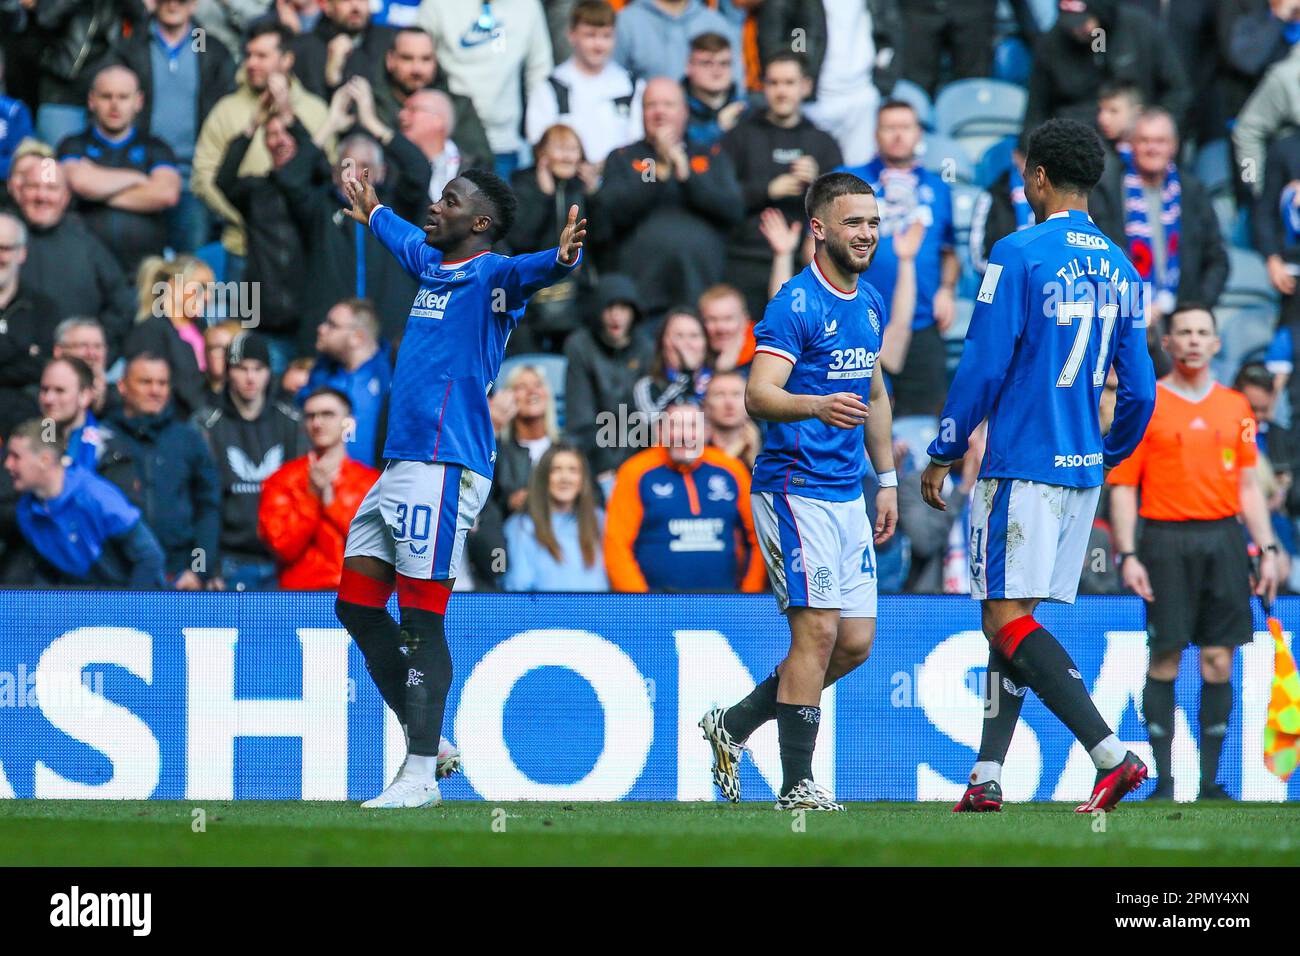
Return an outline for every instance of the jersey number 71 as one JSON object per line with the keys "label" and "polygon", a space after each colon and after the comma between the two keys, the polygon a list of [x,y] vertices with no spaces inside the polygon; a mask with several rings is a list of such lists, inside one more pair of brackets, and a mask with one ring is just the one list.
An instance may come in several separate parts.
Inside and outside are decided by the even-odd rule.
{"label": "jersey number 71", "polygon": [[[1057,387],[1068,388],[1074,383],[1086,352],[1096,312],[1096,302],[1059,302],[1056,306],[1056,326],[1068,326],[1079,320],[1072,346],[1056,383]],[[1102,321],[1102,341],[1093,375],[1093,386],[1100,386],[1104,384],[1110,338],[1119,310],[1118,304],[1104,304],[1099,311]]]}

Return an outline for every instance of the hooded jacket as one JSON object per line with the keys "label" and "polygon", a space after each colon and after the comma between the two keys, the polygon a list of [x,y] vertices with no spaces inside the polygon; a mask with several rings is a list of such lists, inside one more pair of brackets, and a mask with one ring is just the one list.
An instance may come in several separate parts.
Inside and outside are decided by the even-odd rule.
{"label": "hooded jacket", "polygon": [[39,416],[38,393],[41,374],[52,353],[54,323],[50,320],[55,311],[54,302],[43,294],[20,283],[13,298],[8,305],[0,308],[0,435],[7,436],[11,428],[28,418]]}
{"label": "hooded jacket", "polygon": [[160,414],[129,417],[120,409],[100,424],[102,447],[97,472],[117,486],[140,512],[156,536],[165,554],[164,569],[171,576],[193,568],[204,580],[218,572],[212,561],[217,553],[221,503],[216,467],[203,437],[193,425],[177,418],[170,406]]}
{"label": "hooded jacket", "polygon": [[621,447],[621,443],[599,442],[598,416],[603,412],[618,416],[620,404],[631,410],[633,389],[637,380],[648,372],[653,358],[653,342],[631,331],[626,346],[610,345],[602,330],[601,315],[610,304],[622,302],[632,305],[636,320],[640,318],[637,289],[632,279],[619,273],[606,273],[597,287],[595,308],[586,327],[577,330],[565,341],[564,352],[567,359],[565,395],[565,429],[587,454],[594,474],[616,469],[636,449]]}
{"label": "hooded jacket", "polygon": [[[245,420],[236,409],[227,386],[219,406],[201,413],[195,421],[206,440],[216,464],[222,498],[219,543],[220,554],[248,561],[268,561],[272,557],[258,534],[259,509],[263,483],[287,462],[306,453],[307,443],[299,412],[290,404],[268,397],[260,414],[252,420]],[[220,567],[219,562],[210,562],[209,567]]]}
{"label": "hooded jacket", "polygon": [[63,488],[57,497],[43,500],[29,492],[22,495],[17,504],[17,522],[23,537],[40,557],[42,563],[54,568],[59,583],[145,588],[162,586],[163,556],[161,548],[139,512],[113,483],[77,465],[66,467]]}

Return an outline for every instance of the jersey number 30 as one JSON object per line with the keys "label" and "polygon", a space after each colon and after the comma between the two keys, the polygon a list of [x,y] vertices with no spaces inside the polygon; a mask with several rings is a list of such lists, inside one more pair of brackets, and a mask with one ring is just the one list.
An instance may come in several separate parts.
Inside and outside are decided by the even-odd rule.
{"label": "jersey number 30", "polygon": [[[1056,383],[1057,387],[1068,388],[1074,383],[1086,353],[1094,319],[1097,314],[1095,302],[1059,302],[1056,307],[1056,325],[1069,326],[1079,319],[1072,346]],[[1102,341],[1093,375],[1093,387],[1104,385],[1109,343],[1119,309],[1118,304],[1106,304],[1099,309],[1102,320]]]}

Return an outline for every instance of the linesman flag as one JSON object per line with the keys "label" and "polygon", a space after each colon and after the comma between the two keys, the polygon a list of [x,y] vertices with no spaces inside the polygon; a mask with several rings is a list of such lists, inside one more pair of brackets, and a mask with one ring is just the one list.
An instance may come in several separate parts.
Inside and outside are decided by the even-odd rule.
{"label": "linesman flag", "polygon": [[1264,762],[1269,771],[1285,781],[1295,771],[1300,754],[1300,678],[1294,658],[1284,642],[1281,621],[1270,615],[1267,622],[1275,644],[1275,670],[1264,732]]}

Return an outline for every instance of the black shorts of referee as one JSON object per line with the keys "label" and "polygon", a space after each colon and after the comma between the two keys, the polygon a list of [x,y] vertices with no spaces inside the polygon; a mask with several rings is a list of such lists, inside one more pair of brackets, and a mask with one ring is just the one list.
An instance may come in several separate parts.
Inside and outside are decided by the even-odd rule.
{"label": "black shorts of referee", "polygon": [[1147,631],[1152,654],[1182,651],[1190,643],[1200,647],[1237,647],[1253,641],[1253,622],[1251,606],[1250,564],[1245,536],[1235,516],[1216,520],[1146,521],[1138,549],[1138,558],[1147,569],[1155,600],[1147,604]]}

